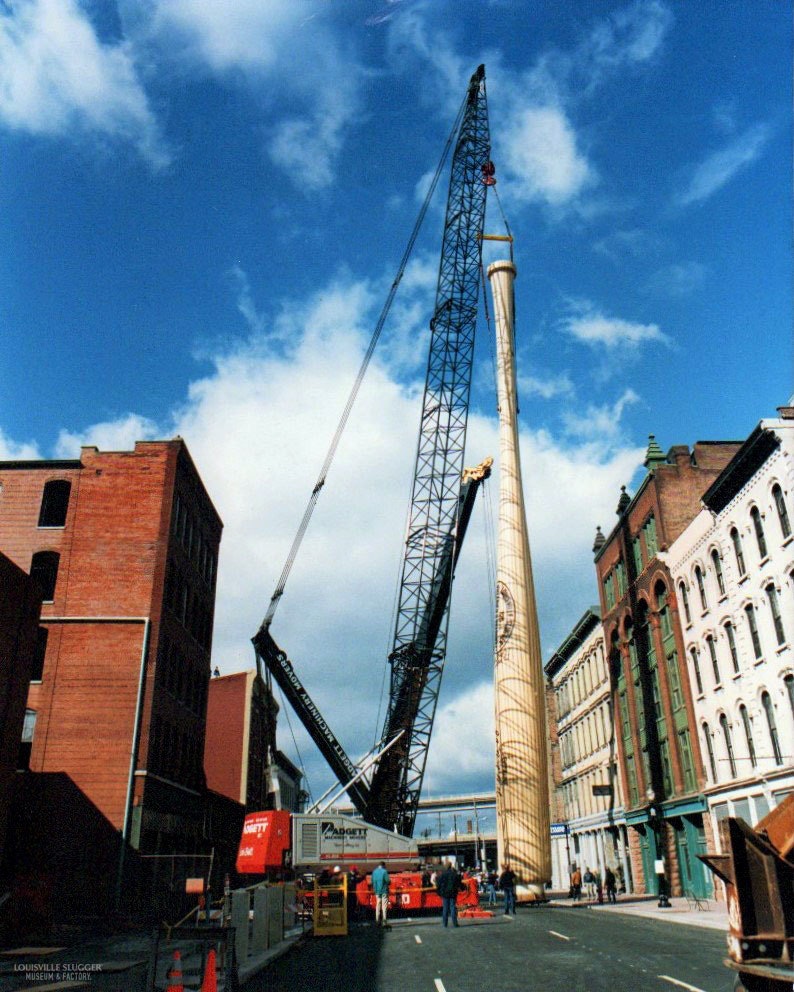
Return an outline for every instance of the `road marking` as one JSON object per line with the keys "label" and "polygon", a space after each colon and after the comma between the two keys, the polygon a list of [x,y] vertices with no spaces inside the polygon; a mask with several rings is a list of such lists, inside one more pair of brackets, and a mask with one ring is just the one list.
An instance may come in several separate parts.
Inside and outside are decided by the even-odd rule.
{"label": "road marking", "polygon": [[675,985],[684,988],[693,992],[705,992],[698,987],[665,975],[659,975],[658,977]]}
{"label": "road marking", "polygon": [[419,935],[415,935],[415,941],[419,944],[423,943],[422,942],[421,938]]}
{"label": "road marking", "polygon": [[566,941],[570,941],[571,938],[565,935],[560,933],[553,930],[549,930],[548,932],[553,935],[557,937]]}
{"label": "road marking", "polygon": [[433,981],[438,992],[446,992],[445,988],[441,979],[437,978]]}

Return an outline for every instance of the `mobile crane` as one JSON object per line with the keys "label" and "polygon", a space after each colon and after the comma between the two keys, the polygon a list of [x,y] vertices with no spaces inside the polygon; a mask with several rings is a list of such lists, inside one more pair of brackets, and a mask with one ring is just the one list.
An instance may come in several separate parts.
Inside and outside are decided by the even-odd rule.
{"label": "mobile crane", "polygon": [[[389,703],[380,739],[371,758],[359,766],[351,760],[304,687],[286,653],[279,648],[269,630],[291,563],[289,558],[272,598],[268,614],[253,639],[258,666],[264,663],[351,800],[361,819],[320,812],[292,815],[281,810],[247,815],[237,863],[238,872],[260,874],[286,867],[314,867],[330,862],[369,867],[384,859],[393,867],[407,867],[418,859],[413,832],[445,658],[451,584],[478,487],[490,473],[490,458],[476,469],[463,471],[463,465],[480,282],[483,232],[487,188],[495,183],[491,161],[484,65],[472,76],[447,148],[455,138],[428,361],[392,652]],[[325,478],[329,457],[312,495],[290,558],[295,552]],[[376,332],[376,337],[407,261],[407,252]],[[406,887],[415,888],[416,879],[407,879]]]}

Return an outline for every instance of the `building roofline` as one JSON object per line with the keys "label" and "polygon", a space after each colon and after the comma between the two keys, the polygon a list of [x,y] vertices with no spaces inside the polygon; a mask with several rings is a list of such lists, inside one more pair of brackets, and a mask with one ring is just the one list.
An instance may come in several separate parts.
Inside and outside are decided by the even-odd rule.
{"label": "building roofline", "polygon": [[0,461],[0,471],[19,470],[28,470],[79,469],[83,467],[83,462],[79,459],[39,459],[35,460],[16,460]]}
{"label": "building roofline", "polygon": [[576,649],[581,646],[589,635],[601,622],[600,606],[590,606],[575,625],[571,632],[554,653],[544,667],[544,670],[548,676],[552,676],[568,661]]}
{"label": "building roofline", "polygon": [[702,496],[702,502],[711,512],[720,513],[767,460],[780,446],[782,439],[768,426],[768,422],[761,421],[745,441],[742,446]]}

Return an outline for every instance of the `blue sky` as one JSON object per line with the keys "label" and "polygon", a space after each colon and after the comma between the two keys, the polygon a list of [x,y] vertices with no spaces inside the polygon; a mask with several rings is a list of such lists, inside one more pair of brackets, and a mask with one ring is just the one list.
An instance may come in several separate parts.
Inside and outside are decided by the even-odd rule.
{"label": "blue sky", "polygon": [[[215,0],[5,0],[0,5],[0,383],[0,458],[75,456],[84,442],[113,450],[137,439],[184,435],[226,526],[219,579],[214,657],[224,671],[251,664],[249,639],[259,622],[467,82],[478,63],[485,62],[498,190],[516,241],[522,447],[544,652],[552,652],[596,595],[590,547],[596,522],[609,529],[620,486],[635,475],[651,430],[663,448],[700,439],[741,438],[791,395],[791,7],[786,2],[490,2]],[[373,740],[414,454],[444,200],[437,195],[273,630],[350,752],[364,751]],[[474,522],[457,578],[448,664],[428,772],[430,791],[485,787],[492,778],[489,597],[483,524]],[[495,452],[493,379],[487,329],[481,325],[469,439],[470,463]],[[323,789],[325,770],[296,729],[315,794]],[[502,221],[492,199],[487,226],[499,233]],[[460,725],[472,731],[461,749]]]}

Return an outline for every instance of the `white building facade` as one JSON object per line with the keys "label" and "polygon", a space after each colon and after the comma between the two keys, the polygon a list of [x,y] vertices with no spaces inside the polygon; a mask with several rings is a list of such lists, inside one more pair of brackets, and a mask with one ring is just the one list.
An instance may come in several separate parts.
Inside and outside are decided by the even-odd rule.
{"label": "white building facade", "polygon": [[567,889],[572,868],[599,870],[602,880],[607,865],[615,872],[620,888],[633,892],[621,785],[617,768],[617,751],[613,729],[609,675],[599,608],[590,607],[563,643],[543,668],[554,693],[561,773],[555,788],[561,796],[567,833],[554,835],[552,845],[554,887]]}
{"label": "white building facade", "polygon": [[708,787],[704,790],[718,844],[718,821],[727,816],[740,816],[752,826],[794,789],[794,406],[780,408],[780,418],[762,421],[702,498],[703,510],[660,557],[666,562],[673,577],[685,639],[687,664]]}

